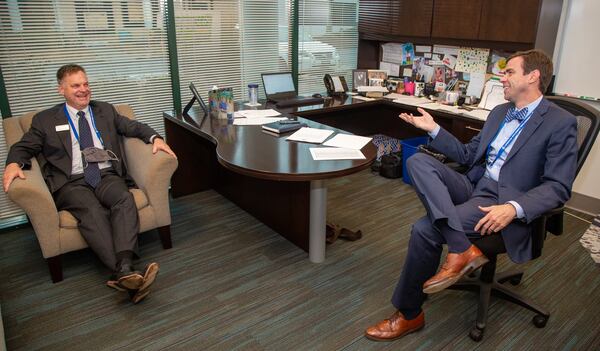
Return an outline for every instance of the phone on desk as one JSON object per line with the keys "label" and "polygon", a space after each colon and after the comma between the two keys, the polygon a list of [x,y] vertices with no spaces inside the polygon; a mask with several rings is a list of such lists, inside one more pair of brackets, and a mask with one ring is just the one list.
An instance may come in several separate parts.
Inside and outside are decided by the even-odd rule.
{"label": "phone on desk", "polygon": [[342,76],[332,76],[328,74],[325,74],[323,79],[327,92],[329,96],[341,96],[345,95],[348,90],[348,87],[345,78]]}

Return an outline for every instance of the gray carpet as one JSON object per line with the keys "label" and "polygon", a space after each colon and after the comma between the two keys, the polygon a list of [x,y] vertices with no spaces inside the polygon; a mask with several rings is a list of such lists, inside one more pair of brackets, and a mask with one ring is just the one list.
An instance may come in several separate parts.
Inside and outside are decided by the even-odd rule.
{"label": "gray carpet", "polygon": [[[521,266],[527,272],[517,290],[532,297],[552,313],[546,329],[537,329],[531,324],[532,313],[504,301],[492,300],[485,338],[480,344],[467,337],[476,316],[476,296],[468,292],[446,291],[432,296],[425,304],[427,326],[421,331],[391,343],[378,343],[367,340],[361,335],[367,326],[389,316],[394,311],[389,301],[404,260],[411,224],[425,212],[412,189],[398,180],[389,180],[364,172],[329,182],[328,219],[351,229],[362,229],[364,238],[356,242],[337,241],[328,247],[326,263],[310,264],[305,253],[212,190],[172,201],[172,230],[174,249],[162,250],[157,232],[144,233],[140,238],[142,262],[159,261],[161,270],[150,297],[138,305],[130,305],[126,296],[103,285],[108,273],[88,250],[71,253],[63,258],[65,281],[52,285],[32,229],[27,227],[0,234],[0,295],[8,349],[13,350],[410,350],[600,350],[600,273],[578,241],[589,224],[566,215],[565,234],[559,237],[550,236],[545,245],[543,257]],[[503,257],[499,263],[500,269],[513,266]]]}

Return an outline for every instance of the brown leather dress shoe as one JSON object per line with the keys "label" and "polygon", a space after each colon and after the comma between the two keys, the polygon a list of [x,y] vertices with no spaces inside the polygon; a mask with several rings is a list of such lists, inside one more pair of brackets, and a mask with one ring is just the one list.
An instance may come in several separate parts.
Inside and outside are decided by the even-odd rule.
{"label": "brown leather dress shoe", "polygon": [[477,269],[489,261],[475,245],[471,245],[467,250],[461,253],[450,253],[447,255],[446,260],[439,272],[423,284],[423,292],[429,294],[438,292],[443,290],[457,282],[462,276],[471,272]]}
{"label": "brown leather dress shoe", "polygon": [[422,329],[424,325],[424,312],[422,312],[415,318],[411,320],[406,320],[400,311],[397,311],[388,319],[381,321],[375,325],[368,328],[365,332],[365,336],[371,340],[380,341],[391,341],[399,338],[405,335]]}

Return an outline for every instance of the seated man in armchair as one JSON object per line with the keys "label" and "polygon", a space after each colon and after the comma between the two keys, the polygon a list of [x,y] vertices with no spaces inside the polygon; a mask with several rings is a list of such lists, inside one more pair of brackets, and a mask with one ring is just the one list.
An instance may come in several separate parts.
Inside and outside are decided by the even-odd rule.
{"label": "seated man in armchair", "polygon": [[122,145],[120,136],[135,137],[153,145],[153,154],[162,151],[176,157],[173,152],[156,131],[144,124],[120,115],[111,104],[99,101],[91,101],[91,91],[84,68],[75,64],[63,65],[57,72],[58,92],[65,97],[65,102],[38,113],[33,117],[30,130],[23,135],[22,139],[12,146],[7,157],[3,181],[5,193],[15,178],[26,179],[23,170],[31,169],[31,158],[40,155],[44,158],[42,173],[56,204],[58,210],[67,210],[77,219],[79,231],[91,249],[114,274],[107,284],[120,290],[129,291],[132,302],[137,303],[148,295],[150,286],[154,281],[159,269],[158,263],[151,263],[142,271],[135,270],[133,263],[138,251],[137,236],[139,229],[139,218],[133,196],[128,189],[128,184],[133,184],[121,155]]}

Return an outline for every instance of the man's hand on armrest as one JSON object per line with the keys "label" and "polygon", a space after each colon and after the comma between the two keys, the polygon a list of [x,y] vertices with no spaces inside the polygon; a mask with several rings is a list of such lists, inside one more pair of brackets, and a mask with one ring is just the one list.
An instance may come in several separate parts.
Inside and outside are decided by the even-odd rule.
{"label": "man's hand on armrest", "polygon": [[398,116],[406,122],[412,125],[429,133],[433,132],[440,127],[434,120],[432,116],[426,111],[418,106],[417,111],[423,115],[421,116],[415,116],[412,114],[402,113]]}
{"label": "man's hand on armrest", "polygon": [[481,235],[488,235],[500,231],[516,218],[517,212],[515,207],[509,203],[500,205],[496,205],[485,207],[479,206],[479,209],[486,214],[475,226],[474,230],[481,233]]}
{"label": "man's hand on armrest", "polygon": [[13,180],[17,177],[24,179],[26,178],[24,173],[19,164],[17,163],[10,163],[10,164],[6,166],[3,178],[3,183],[4,191],[7,192]]}
{"label": "man's hand on armrest", "polygon": [[154,137],[153,140],[153,151],[152,149],[153,154],[156,154],[159,150],[163,151],[172,156],[175,158],[177,158],[175,154],[168,145],[162,138],[158,137]]}

